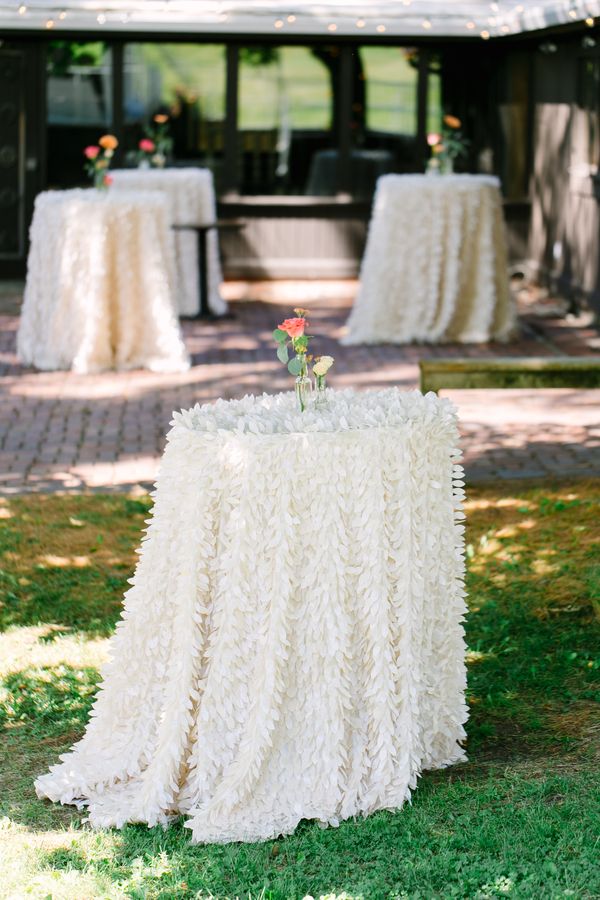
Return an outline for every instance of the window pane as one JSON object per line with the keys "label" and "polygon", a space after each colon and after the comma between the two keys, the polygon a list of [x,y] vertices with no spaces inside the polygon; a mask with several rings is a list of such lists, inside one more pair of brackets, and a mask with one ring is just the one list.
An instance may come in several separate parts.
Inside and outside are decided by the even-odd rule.
{"label": "window pane", "polygon": [[418,56],[413,49],[389,47],[364,47],[360,50],[366,84],[366,125],[368,131],[399,135],[414,136],[417,132],[417,102]]}
{"label": "window pane", "polygon": [[310,193],[335,194],[337,190],[337,172],[327,173],[323,184],[315,184],[314,165],[319,155],[332,148],[333,93],[339,50],[329,47],[252,46],[240,49],[239,64],[239,98],[238,121],[240,158],[239,163],[240,192],[245,194]]}
{"label": "window pane", "polygon": [[352,55],[352,79],[351,94],[352,108],[351,131],[352,146],[349,171],[349,191],[355,199],[369,200],[380,176],[390,172],[409,172],[414,170],[416,161],[418,62],[417,51],[407,48],[372,46],[364,46]]}
{"label": "window pane", "polygon": [[428,71],[427,96],[427,133],[437,133],[441,132],[442,126],[442,118],[443,114],[442,107],[441,69],[434,60]]}
{"label": "window pane", "polygon": [[54,125],[83,126],[88,125],[103,128],[108,126],[112,118],[111,99],[111,74],[110,55],[103,42],[89,43],[82,43],[62,41],[51,42],[48,49],[47,64],[48,77],[47,89],[48,123]]}
{"label": "window pane", "polygon": [[48,183],[54,187],[66,187],[85,183],[87,179],[84,172],[82,151],[85,146],[97,142],[99,136],[108,129],[112,118],[112,73],[110,52],[102,42],[82,43],[67,41],[53,41],[48,45],[47,66],[47,99]]}
{"label": "window pane", "polygon": [[207,166],[213,170],[218,188],[223,166],[223,142],[226,94],[226,64],[225,47],[221,45],[153,44],[128,44],[125,49],[124,80],[125,150],[134,150],[156,113],[167,113],[170,118],[170,133],[173,140],[173,162]]}

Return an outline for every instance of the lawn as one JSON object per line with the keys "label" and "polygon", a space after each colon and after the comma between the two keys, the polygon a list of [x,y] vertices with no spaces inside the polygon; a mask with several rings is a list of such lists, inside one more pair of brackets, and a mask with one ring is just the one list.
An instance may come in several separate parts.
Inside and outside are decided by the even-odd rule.
{"label": "lawn", "polygon": [[467,624],[469,680],[468,764],[424,775],[410,805],[396,813],[383,813],[326,830],[305,822],[292,837],[259,845],[192,846],[180,822],[166,831],[131,825],[120,832],[92,833],[84,823],[85,813],[36,800],[31,782],[81,735],[126,583],[136,560],[134,552],[150,505],[148,498],[117,496],[30,497],[0,500],[0,896],[44,898],[231,898],[292,900],[329,894],[376,900],[388,898],[517,898],[600,897],[599,847],[600,793],[598,690],[600,630],[600,480],[552,485],[506,484],[469,491],[467,553],[470,612]]}

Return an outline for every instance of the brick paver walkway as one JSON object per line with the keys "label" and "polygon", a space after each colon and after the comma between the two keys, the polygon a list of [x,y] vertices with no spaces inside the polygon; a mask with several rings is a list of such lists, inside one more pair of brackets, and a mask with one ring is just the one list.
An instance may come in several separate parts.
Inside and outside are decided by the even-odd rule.
{"label": "brick paver walkway", "polygon": [[[320,336],[317,351],[337,357],[332,386],[376,387],[390,384],[412,389],[418,382],[418,359],[424,356],[589,354],[600,351],[598,333],[589,326],[589,316],[571,320],[543,318],[530,306],[525,309],[521,339],[507,346],[367,346],[345,349],[338,341],[356,289],[355,281],[330,283],[231,283],[225,286],[236,318],[213,323],[184,322],[185,339],[193,358],[193,368],[185,374],[159,375],[142,371],[85,376],[62,372],[42,373],[20,367],[15,356],[15,338],[18,321],[18,290],[3,286],[0,297],[0,401],[0,493],[48,490],[121,489],[154,481],[172,411],[220,397],[289,389],[290,379],[276,359],[270,331],[296,304],[310,307],[313,333]],[[460,408],[467,473],[472,480],[551,475],[600,475],[600,391],[464,391],[449,394]]]}

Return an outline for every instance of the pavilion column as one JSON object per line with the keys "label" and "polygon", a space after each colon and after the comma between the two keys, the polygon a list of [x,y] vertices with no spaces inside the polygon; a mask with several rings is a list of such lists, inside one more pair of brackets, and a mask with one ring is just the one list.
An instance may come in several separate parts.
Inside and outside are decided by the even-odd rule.
{"label": "pavilion column", "polygon": [[111,44],[112,74],[112,112],[111,131],[119,139],[119,146],[115,152],[115,168],[122,164],[123,152],[124,128],[124,48],[123,42],[116,42]]}

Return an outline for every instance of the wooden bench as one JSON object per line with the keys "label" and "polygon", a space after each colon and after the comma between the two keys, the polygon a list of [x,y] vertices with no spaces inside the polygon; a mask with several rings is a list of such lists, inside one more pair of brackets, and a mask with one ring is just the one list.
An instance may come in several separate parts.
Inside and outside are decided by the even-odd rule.
{"label": "wooden bench", "polygon": [[442,389],[529,388],[600,388],[600,355],[580,357],[493,358],[474,358],[458,359],[444,358],[419,360],[421,390],[424,394],[429,391],[437,392]]}

